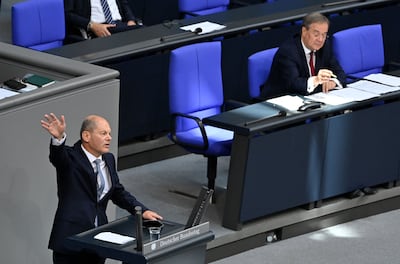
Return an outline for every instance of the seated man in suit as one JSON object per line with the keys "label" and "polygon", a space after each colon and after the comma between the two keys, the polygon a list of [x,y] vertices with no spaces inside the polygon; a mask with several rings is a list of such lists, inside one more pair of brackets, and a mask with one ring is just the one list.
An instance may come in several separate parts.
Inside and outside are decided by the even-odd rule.
{"label": "seated man in suit", "polygon": [[66,38],[64,42],[66,44],[97,37],[107,37],[114,33],[129,30],[140,27],[140,22],[136,20],[127,0],[103,0],[92,0],[64,0],[64,4],[66,25]]}
{"label": "seated man in suit", "polygon": [[126,210],[132,214],[136,214],[135,207],[140,206],[143,211],[142,215],[144,219],[155,220],[163,218],[159,215],[150,210],[125,189],[119,180],[114,155],[109,150],[111,139],[111,129],[107,120],[97,115],[91,115],[85,118],[81,126],[80,139],[72,146],[66,146],[66,124],[64,116],[57,117],[54,113],[49,113],[41,122],[41,126],[51,135],[50,152],[50,161],[56,169],[57,179],[58,206],[54,220],[49,243],[49,248],[53,250],[53,264],[102,264],[106,261],[92,252],[80,251],[75,251],[66,244],[66,238],[104,224],[108,222],[106,211],[107,205],[110,200],[118,206]]}
{"label": "seated man in suit", "polygon": [[329,19],[320,13],[311,13],[304,18],[301,30],[301,35],[297,34],[281,45],[278,50],[274,58],[269,77],[265,84],[261,88],[261,97],[268,98],[288,94],[298,94],[305,95],[321,91],[326,92],[338,86],[345,86],[346,75],[334,56],[329,41],[327,40],[329,25]]}

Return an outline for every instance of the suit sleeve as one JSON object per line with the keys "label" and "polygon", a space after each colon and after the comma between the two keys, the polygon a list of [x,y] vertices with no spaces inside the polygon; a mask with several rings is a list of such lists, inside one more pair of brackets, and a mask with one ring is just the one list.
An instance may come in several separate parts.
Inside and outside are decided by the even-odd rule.
{"label": "suit sleeve", "polygon": [[307,94],[307,87],[308,73],[303,71],[308,71],[308,68],[306,69],[301,65],[302,61],[298,54],[293,50],[288,50],[278,55],[277,64],[277,68],[280,73],[278,73],[280,77],[280,85],[282,86],[282,90],[288,93]]}
{"label": "suit sleeve", "polygon": [[117,0],[117,1],[121,16],[123,21],[127,21],[134,20],[136,19],[134,15],[134,13],[131,8],[127,0]]}
{"label": "suit sleeve", "polygon": [[121,208],[126,210],[132,214],[136,213],[135,212],[135,208],[136,206],[140,206],[141,207],[143,212],[147,210],[149,210],[146,206],[136,199],[136,197],[126,190],[122,184],[120,183],[118,175],[116,171],[115,164],[115,159],[113,155],[109,155],[109,157],[111,161],[109,165],[110,167],[110,174],[112,175],[113,179],[113,192],[111,198],[114,204],[115,204]]}
{"label": "suit sleeve", "polygon": [[86,29],[87,26],[90,21],[90,0],[64,0],[64,6],[65,18],[67,26],[73,28],[81,28]]}

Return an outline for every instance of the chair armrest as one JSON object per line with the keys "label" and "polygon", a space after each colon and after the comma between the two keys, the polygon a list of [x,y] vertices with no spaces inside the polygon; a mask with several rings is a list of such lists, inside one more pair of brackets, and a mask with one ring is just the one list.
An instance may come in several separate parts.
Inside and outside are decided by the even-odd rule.
{"label": "chair armrest", "polygon": [[[197,117],[181,113],[173,113],[171,119],[171,129],[172,127],[171,133],[171,137],[173,142],[182,146],[204,150],[208,149],[209,145],[209,144],[205,128],[203,123],[201,119]],[[180,141],[177,137],[176,132],[176,120],[179,116],[180,117],[191,119],[195,121],[201,132],[202,137],[203,141],[203,145],[201,146],[198,145]]]}

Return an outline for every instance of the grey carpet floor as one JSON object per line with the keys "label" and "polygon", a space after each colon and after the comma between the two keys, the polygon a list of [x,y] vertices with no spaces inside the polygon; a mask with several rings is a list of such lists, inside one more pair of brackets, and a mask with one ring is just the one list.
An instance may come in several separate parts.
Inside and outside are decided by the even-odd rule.
{"label": "grey carpet floor", "polygon": [[277,264],[375,264],[379,263],[390,264],[395,264],[400,263],[400,227],[399,223],[400,215],[400,210],[395,210],[389,212],[361,219],[331,227],[307,234],[280,241],[214,262],[211,264],[233,264],[254,263]]}

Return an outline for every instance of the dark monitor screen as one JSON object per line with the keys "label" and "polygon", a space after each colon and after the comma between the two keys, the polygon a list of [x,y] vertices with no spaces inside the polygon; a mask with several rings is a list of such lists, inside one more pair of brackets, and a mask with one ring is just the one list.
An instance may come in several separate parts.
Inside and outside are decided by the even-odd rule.
{"label": "dark monitor screen", "polygon": [[195,226],[199,224],[207,208],[211,201],[212,194],[215,191],[204,186],[202,186],[202,188],[194,206],[186,224],[185,229]]}

